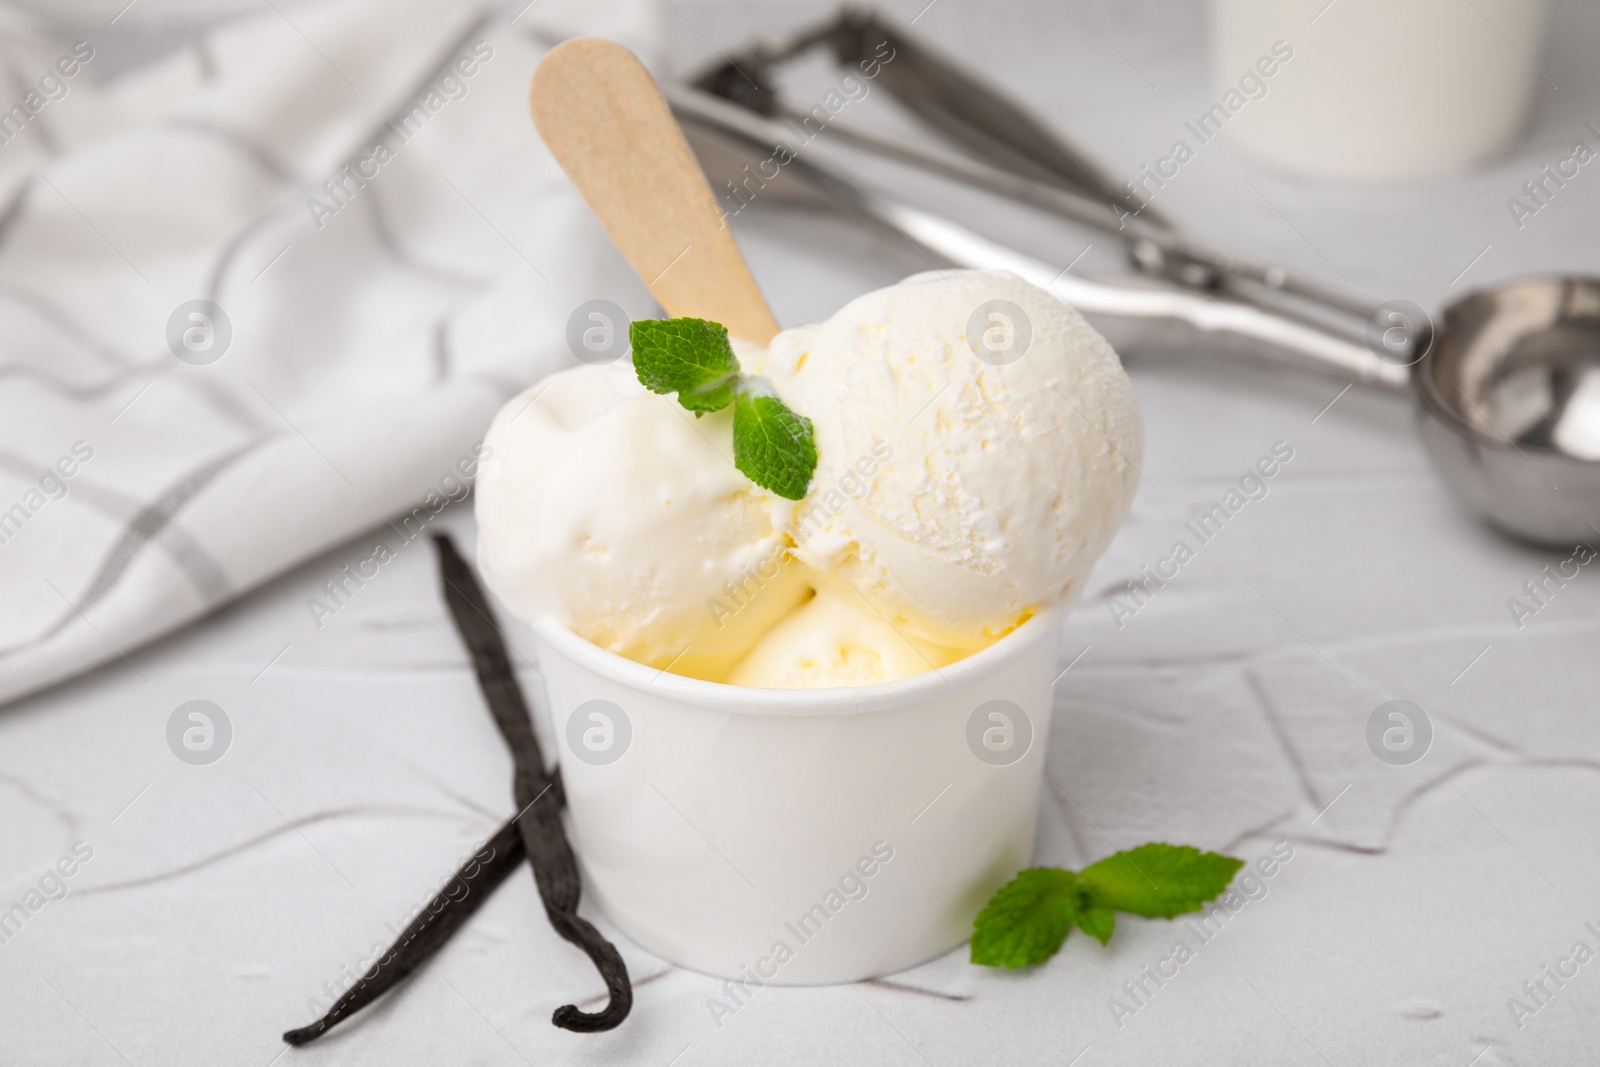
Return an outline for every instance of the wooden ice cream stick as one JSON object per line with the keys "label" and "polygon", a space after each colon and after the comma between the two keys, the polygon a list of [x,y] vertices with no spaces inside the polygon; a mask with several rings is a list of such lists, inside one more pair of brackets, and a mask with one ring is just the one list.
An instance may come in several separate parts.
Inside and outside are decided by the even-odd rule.
{"label": "wooden ice cream stick", "polygon": [[601,38],[577,38],[548,52],[534,74],[529,103],[535,124],[551,152],[577,186],[617,246],[669,315],[705,318],[722,323],[734,337],[765,345],[779,330],[742,256],[706,179],[652,76],[635,56],[623,46]]}

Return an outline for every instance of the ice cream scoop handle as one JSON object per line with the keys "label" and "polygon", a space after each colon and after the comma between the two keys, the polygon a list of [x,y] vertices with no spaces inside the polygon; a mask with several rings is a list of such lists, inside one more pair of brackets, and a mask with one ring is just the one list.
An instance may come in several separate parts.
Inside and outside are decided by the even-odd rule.
{"label": "ice cream scoop handle", "polygon": [[1312,370],[1341,380],[1400,389],[1410,381],[1407,367],[1384,361],[1363,344],[1252,303],[1210,295],[1154,277],[1140,276],[1110,281],[1085,279],[998,244],[942,217],[904,203],[876,189],[869,194],[857,183],[787,145],[781,129],[726,101],[681,86],[667,89],[673,107],[704,149],[719,145],[732,151],[711,153],[733,162],[747,156],[776,158],[773,145],[784,145],[782,180],[764,197],[822,203],[898,234],[931,257],[955,266],[977,269],[1008,269],[1057,295],[1080,311],[1120,349],[1131,354],[1154,349],[1253,355],[1269,362]]}
{"label": "ice cream scoop handle", "polygon": [[1384,361],[1366,346],[1250,304],[1214,297],[1142,277],[1116,282],[1092,280],[1066,272],[991,241],[937,215],[874,196],[872,205],[903,237],[957,266],[978,269],[1007,269],[1048,290],[1077,309],[1121,351],[1221,349],[1362,384],[1402,389],[1409,383],[1408,367]]}

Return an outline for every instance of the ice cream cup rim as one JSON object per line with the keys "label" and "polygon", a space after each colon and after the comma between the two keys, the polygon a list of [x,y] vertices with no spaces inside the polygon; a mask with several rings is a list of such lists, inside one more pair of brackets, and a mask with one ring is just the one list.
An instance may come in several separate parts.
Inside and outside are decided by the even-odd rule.
{"label": "ice cream cup rim", "polygon": [[756,715],[797,716],[855,714],[918,703],[959,689],[997,672],[1026,653],[1035,642],[1059,631],[1067,609],[1053,607],[1044,609],[992,645],[947,666],[902,679],[862,686],[822,689],[772,689],[745,687],[691,678],[649,667],[604,649],[573,632],[553,616],[539,617],[529,623],[540,641],[599,676],[637,691],[708,709]]}

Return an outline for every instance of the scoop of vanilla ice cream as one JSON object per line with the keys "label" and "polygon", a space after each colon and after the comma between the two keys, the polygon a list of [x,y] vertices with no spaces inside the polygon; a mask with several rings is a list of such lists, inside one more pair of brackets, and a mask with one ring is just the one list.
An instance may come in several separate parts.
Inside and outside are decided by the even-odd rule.
{"label": "scoop of vanilla ice cream", "polygon": [[987,645],[1045,605],[1066,601],[1106,547],[1130,509],[1142,451],[1142,423],[1129,381],[1113,348],[1068,305],[1008,271],[950,271],[917,275],[852,301],[823,324],[782,332],[770,345],[763,370],[784,402],[813,421],[820,463],[807,496],[794,507],[791,529],[796,555],[826,581],[844,582],[915,640],[968,651]]}
{"label": "scoop of vanilla ice cream", "polygon": [[488,431],[476,492],[479,569],[510,611],[526,621],[550,615],[597,645],[642,663],[693,677],[720,681],[778,619],[801,601],[809,590],[805,566],[784,559],[786,541],[774,519],[773,498],[738,471],[731,461],[731,410],[696,419],[671,397],[653,394],[640,384],[630,364],[583,366],[555,374],[503,406]]}
{"label": "scoop of vanilla ice cream", "polygon": [[866,685],[908,677],[947,665],[962,655],[957,651],[920,642],[897,631],[854,593],[824,582],[813,598],[778,622],[733,669],[726,679],[730,684],[762,688],[822,688]]}

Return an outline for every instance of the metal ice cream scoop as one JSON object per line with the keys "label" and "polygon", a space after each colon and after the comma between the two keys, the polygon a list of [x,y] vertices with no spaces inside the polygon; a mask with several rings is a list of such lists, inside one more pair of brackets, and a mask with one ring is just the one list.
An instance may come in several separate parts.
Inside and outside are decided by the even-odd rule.
{"label": "metal ice cream scoop", "polygon": [[[1071,303],[1121,350],[1218,350],[1315,370],[1348,382],[1412,393],[1424,443],[1442,477],[1467,506],[1501,531],[1531,542],[1569,545],[1600,533],[1600,278],[1551,276],[1522,279],[1466,296],[1434,318],[1410,302],[1367,303],[1266,265],[1254,264],[1202,247],[1135,204],[1087,160],[1003,95],[869,14],[849,13],[837,21],[784,42],[762,44],[667,95],[714,185],[749,174],[746,165],[784,147],[788,158],[761,191],[769,200],[801,200],[847,211],[958,267],[1010,269]],[[1136,274],[1116,280],[1088,280],[1013,250],[874,188],[869,198],[859,182],[798,152],[790,127],[769,118],[787,114],[767,75],[772,66],[804,49],[829,46],[844,63],[889,47],[897,58],[883,67],[883,86],[948,139],[983,156],[984,162],[931,153],[843,128],[829,132],[853,144],[1105,230],[1127,241]]]}
{"label": "metal ice cream scoop", "polygon": [[1498,527],[1534,542],[1572,544],[1595,535],[1600,514],[1600,278],[1554,276],[1519,280],[1471,295],[1446,307],[1436,343],[1412,369],[1410,384],[1418,400],[1423,440],[1442,476],[1468,505]]}

